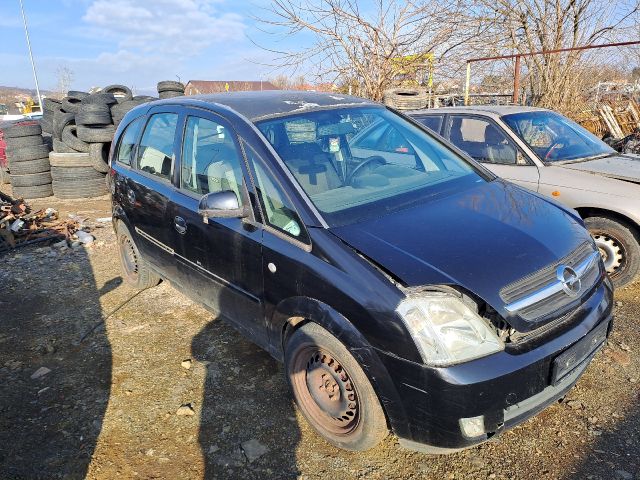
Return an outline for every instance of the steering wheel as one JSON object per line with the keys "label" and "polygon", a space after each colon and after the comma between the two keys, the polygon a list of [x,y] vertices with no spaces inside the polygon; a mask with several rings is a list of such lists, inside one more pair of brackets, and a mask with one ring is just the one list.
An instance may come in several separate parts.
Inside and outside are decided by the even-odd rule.
{"label": "steering wheel", "polygon": [[552,144],[546,152],[544,156],[544,160],[546,161],[557,147],[559,147],[563,146],[563,144],[559,142],[556,142]]}
{"label": "steering wheel", "polygon": [[387,161],[383,157],[379,156],[370,156],[365,159],[358,165],[354,169],[350,174],[348,178],[347,184],[350,185],[353,181],[357,174],[362,172],[365,166],[375,162],[377,162],[381,165],[386,165]]}

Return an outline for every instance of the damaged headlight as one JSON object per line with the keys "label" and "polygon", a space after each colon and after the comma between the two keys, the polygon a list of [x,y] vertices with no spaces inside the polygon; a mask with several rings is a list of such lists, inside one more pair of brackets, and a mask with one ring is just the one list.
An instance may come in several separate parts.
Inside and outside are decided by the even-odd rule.
{"label": "damaged headlight", "polygon": [[501,351],[505,348],[503,343],[488,323],[460,299],[446,293],[434,292],[424,292],[411,295],[401,302],[396,311],[404,321],[416,344],[425,363],[430,365],[439,366],[460,363]]}

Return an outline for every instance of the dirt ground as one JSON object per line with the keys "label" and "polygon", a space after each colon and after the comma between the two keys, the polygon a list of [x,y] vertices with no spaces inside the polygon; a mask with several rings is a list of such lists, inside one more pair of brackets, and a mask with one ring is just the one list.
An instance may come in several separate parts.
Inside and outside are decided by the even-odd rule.
{"label": "dirt ground", "polygon": [[50,199],[32,202],[34,206],[49,206],[86,218],[96,239],[92,246],[63,251],[48,247],[27,247],[0,257],[0,479],[114,479],[290,478],[445,479],[640,479],[640,325],[640,284],[616,292],[616,327],[609,345],[600,353],[568,397],[522,425],[481,446],[449,456],[430,456],[403,450],[391,434],[380,447],[365,453],[350,453],[335,449],[316,435],[293,406],[281,365],[226,325],[164,283],[138,294],[122,282],[111,224],[96,224],[96,218],[110,216],[108,199],[58,202]]}

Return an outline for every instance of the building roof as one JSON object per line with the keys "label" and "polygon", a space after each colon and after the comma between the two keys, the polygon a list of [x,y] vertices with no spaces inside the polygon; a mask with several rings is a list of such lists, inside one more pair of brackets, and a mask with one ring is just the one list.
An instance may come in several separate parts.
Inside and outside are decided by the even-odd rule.
{"label": "building roof", "polygon": [[271,117],[292,114],[305,111],[344,106],[354,106],[379,105],[376,103],[362,98],[339,94],[300,91],[272,90],[271,91],[243,92],[231,92],[185,97],[176,97],[161,102],[176,102],[193,100],[224,105],[253,121]]}
{"label": "building roof", "polygon": [[185,87],[185,93],[188,95],[207,94],[214,93],[226,92],[226,85],[230,86],[228,92],[241,91],[253,91],[276,90],[279,88],[267,81],[216,81],[194,80],[190,80]]}

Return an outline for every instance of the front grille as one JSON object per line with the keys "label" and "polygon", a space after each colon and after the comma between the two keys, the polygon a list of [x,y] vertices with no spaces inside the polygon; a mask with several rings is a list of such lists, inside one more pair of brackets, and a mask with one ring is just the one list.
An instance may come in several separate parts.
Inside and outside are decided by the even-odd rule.
{"label": "front grille", "polygon": [[[556,270],[561,264],[575,269],[589,259],[596,251],[591,242],[585,242],[568,255],[553,264],[546,267],[503,288],[500,292],[501,299],[509,306],[528,298],[550,286],[559,284],[556,274]],[[539,320],[555,313],[559,315],[566,313],[566,308],[573,303],[579,301],[579,297],[571,297],[561,289],[516,310],[517,315],[528,321]],[[592,289],[600,276],[600,260],[593,261],[582,274],[580,296]]]}

